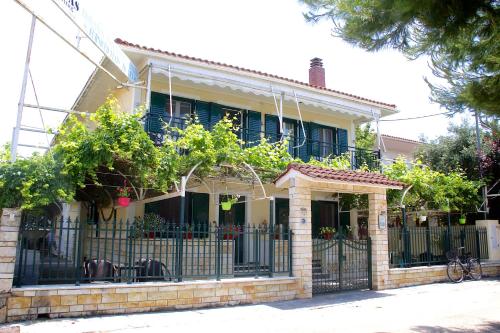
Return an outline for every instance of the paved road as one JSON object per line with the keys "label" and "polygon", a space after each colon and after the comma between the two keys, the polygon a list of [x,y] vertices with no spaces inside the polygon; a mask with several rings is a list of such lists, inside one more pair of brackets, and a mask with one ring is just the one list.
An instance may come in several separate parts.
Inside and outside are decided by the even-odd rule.
{"label": "paved road", "polygon": [[487,280],[454,284],[445,283],[376,292],[372,291],[358,291],[318,296],[310,300],[303,300],[255,305],[185,311],[109,316],[80,319],[62,319],[44,320],[14,324],[21,326],[21,332],[46,333],[62,332],[66,333],[81,332],[214,332],[220,333],[227,332],[235,333],[246,332],[258,333],[267,332],[398,332],[441,332],[445,333],[472,332],[500,332],[500,279]]}

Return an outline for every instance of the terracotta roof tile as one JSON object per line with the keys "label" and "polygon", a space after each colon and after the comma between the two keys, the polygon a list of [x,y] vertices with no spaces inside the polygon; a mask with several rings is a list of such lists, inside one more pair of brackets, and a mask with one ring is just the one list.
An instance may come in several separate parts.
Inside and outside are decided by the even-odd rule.
{"label": "terracotta roof tile", "polygon": [[359,183],[364,184],[379,185],[399,187],[403,187],[405,184],[399,181],[391,180],[384,175],[372,172],[365,172],[346,170],[337,170],[304,164],[293,163],[288,165],[287,170],[280,175],[275,181],[275,182],[281,178],[291,170],[297,171],[306,176],[317,179]]}
{"label": "terracotta roof tile", "polygon": [[246,72],[257,74],[263,76],[282,80],[301,85],[314,88],[320,90],[331,92],[342,95],[350,97],[358,100],[368,102],[395,109],[397,105],[377,101],[355,95],[310,84],[296,80],[275,75],[259,71],[244,68],[228,64],[213,61],[189,56],[171,52],[139,45],[123,40],[117,37],[114,41],[118,44],[126,46],[149,51],[163,54],[184,59],[189,60],[206,63],[207,64],[221,66]]}

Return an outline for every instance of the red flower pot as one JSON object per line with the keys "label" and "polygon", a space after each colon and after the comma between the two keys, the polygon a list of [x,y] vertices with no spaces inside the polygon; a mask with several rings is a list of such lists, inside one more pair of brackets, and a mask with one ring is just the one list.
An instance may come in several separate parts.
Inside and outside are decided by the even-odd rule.
{"label": "red flower pot", "polygon": [[118,197],[118,205],[122,207],[128,207],[130,203],[131,199],[128,197]]}
{"label": "red flower pot", "polygon": [[333,236],[333,233],[325,233],[324,235],[323,233],[323,238],[326,240],[331,240]]}
{"label": "red flower pot", "polygon": [[183,239],[192,239],[192,232],[188,232],[188,233],[183,234]]}

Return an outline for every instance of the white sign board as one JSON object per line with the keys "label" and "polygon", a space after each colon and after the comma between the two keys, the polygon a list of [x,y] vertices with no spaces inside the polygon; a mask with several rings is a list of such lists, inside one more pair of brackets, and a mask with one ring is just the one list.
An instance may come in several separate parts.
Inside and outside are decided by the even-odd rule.
{"label": "white sign board", "polygon": [[52,0],[53,3],[70,18],[73,23],[79,28],[84,35],[92,41],[97,48],[119,68],[121,72],[127,76],[130,82],[136,82],[138,77],[137,70],[135,66],[114,41],[108,39],[102,32],[82,6],[81,2],[78,0]]}

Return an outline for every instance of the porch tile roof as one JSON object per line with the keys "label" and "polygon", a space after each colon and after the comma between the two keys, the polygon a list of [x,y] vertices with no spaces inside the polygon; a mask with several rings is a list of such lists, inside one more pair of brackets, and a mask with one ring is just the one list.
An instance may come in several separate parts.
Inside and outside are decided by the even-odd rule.
{"label": "porch tile roof", "polygon": [[275,181],[276,182],[284,176],[290,171],[295,170],[306,176],[316,179],[337,181],[346,182],[352,182],[360,184],[375,185],[379,185],[391,187],[402,187],[406,184],[398,181],[392,180],[381,174],[372,172],[365,172],[346,170],[340,170],[330,169],[306,164],[290,163],[287,168]]}
{"label": "porch tile roof", "polygon": [[115,43],[125,46],[148,51],[162,54],[188,60],[200,62],[211,65],[221,66],[249,73],[251,73],[267,77],[286,81],[304,86],[311,87],[320,90],[334,93],[362,101],[373,103],[382,106],[394,109],[397,108],[395,104],[386,103],[339,91],[319,86],[314,85],[296,80],[275,75],[255,70],[240,67],[224,63],[189,56],[158,49],[148,47],[126,41],[120,38],[116,38]]}

